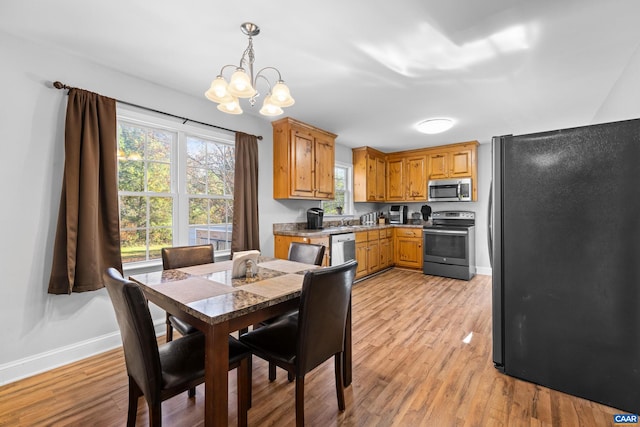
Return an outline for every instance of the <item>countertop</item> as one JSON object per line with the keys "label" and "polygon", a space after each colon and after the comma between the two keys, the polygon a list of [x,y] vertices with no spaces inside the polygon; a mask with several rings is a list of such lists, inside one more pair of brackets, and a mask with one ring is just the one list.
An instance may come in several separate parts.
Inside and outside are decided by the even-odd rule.
{"label": "countertop", "polygon": [[413,228],[422,229],[424,224],[380,224],[378,225],[345,225],[327,226],[320,230],[300,229],[277,229],[274,227],[273,235],[293,236],[306,237],[317,237],[328,236],[334,234],[340,234],[352,232],[364,232],[368,231],[392,228]]}

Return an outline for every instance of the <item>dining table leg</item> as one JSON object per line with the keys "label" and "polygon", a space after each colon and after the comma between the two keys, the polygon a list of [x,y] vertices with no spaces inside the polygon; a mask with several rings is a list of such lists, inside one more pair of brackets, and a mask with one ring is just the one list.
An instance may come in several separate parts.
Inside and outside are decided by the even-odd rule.
{"label": "dining table leg", "polygon": [[206,427],[219,427],[228,425],[228,371],[229,365],[228,328],[228,324],[225,322],[209,326],[205,334],[205,415],[204,423]]}

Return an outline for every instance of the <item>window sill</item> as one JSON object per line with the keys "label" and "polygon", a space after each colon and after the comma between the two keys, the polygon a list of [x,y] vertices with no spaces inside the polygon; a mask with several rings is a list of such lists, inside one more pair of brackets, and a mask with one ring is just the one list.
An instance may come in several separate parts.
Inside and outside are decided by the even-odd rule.
{"label": "window sill", "polygon": [[124,277],[128,277],[132,275],[141,274],[162,270],[162,260],[154,260],[152,261],[143,262],[124,264],[123,267]]}
{"label": "window sill", "polygon": [[[128,277],[134,275],[148,273],[157,271],[161,271],[163,269],[161,259],[156,260],[125,264],[123,265],[124,277]],[[230,251],[219,252],[221,253],[215,253],[214,260],[218,262],[230,259]]]}

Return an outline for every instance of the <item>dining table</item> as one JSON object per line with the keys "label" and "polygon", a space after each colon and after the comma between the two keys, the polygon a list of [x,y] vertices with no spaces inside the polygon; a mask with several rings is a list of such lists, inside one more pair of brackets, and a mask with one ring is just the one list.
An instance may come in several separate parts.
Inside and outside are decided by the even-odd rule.
{"label": "dining table", "polygon": [[[182,268],[138,274],[128,277],[139,284],[148,300],[162,309],[202,331],[205,337],[205,426],[227,426],[228,419],[228,334],[248,328],[270,318],[290,312],[298,308],[304,275],[308,271],[323,267],[286,260],[260,256],[257,263],[257,271],[238,277],[232,277],[233,261],[231,260]],[[351,338],[351,308],[350,306],[345,327],[345,345],[343,357],[343,379],[345,387],[351,384],[352,373]]]}

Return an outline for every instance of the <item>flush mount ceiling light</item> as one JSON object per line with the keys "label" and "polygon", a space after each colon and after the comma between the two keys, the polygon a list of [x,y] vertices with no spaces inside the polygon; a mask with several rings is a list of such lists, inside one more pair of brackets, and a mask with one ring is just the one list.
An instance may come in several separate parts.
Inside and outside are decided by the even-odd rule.
{"label": "flush mount ceiling light", "polygon": [[[283,113],[282,107],[287,107],[293,105],[295,101],[290,94],[289,88],[284,84],[280,73],[275,67],[266,67],[261,69],[254,75],[253,66],[255,57],[252,38],[260,33],[260,28],[255,24],[246,22],[241,25],[242,32],[248,36],[248,45],[241,57],[239,65],[224,65],[219,74],[213,81],[209,89],[205,92],[205,96],[210,100],[219,104],[217,108],[221,111],[231,114],[242,114],[239,98],[248,98],[252,107],[260,95],[256,88],[259,79],[267,83],[268,89],[260,113],[267,116],[276,116]],[[277,75],[277,80],[273,86],[264,74],[268,70],[273,70]],[[235,68],[228,84],[223,75],[223,71],[229,67]],[[244,68],[248,68],[248,73]]]}
{"label": "flush mount ceiling light", "polygon": [[446,118],[435,118],[431,119],[428,119],[421,122],[416,125],[417,130],[423,133],[428,134],[436,134],[444,132],[448,130],[452,127],[454,123],[452,119]]}

